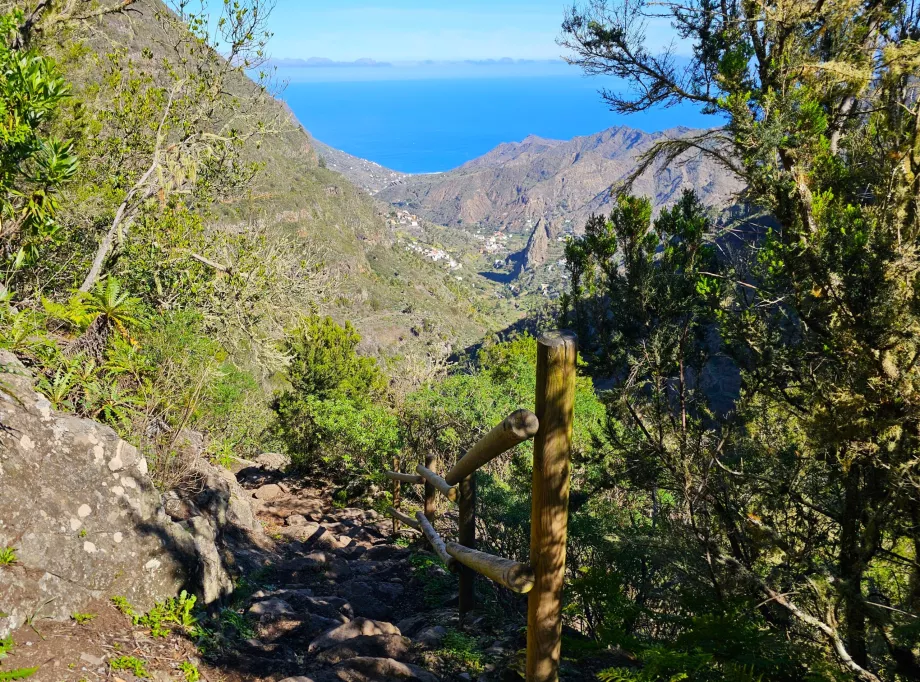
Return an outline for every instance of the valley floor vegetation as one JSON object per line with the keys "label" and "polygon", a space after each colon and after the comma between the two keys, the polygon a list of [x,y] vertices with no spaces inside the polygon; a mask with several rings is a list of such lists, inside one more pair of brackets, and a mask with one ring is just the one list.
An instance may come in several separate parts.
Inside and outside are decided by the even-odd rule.
{"label": "valley floor vegetation", "polygon": [[[579,651],[622,649],[633,662],[601,672],[601,682],[920,680],[920,259],[920,132],[917,91],[919,9],[904,2],[803,1],[654,4],[624,0],[571,11],[563,37],[585,70],[633,80],[635,98],[608,92],[611,105],[625,112],[688,99],[729,122],[695,140],[661,141],[647,164],[678,163],[688,151],[711,154],[747,183],[748,222],[726,227],[712,221],[691,191],[656,216],[649,201],[621,191],[609,216],[593,217],[565,249],[571,284],[554,322],[577,331],[583,360],[577,385],[565,616],[574,633],[563,646],[576,667]],[[279,123],[251,118],[269,85],[245,80],[264,57],[264,7],[255,1],[225,4],[219,43],[232,49],[219,57],[204,16],[162,12],[157,20],[174,53],[108,51],[53,38],[124,4],[71,2],[63,9],[8,6],[0,19],[0,241],[3,259],[0,346],[23,360],[54,407],[107,423],[146,454],[156,483],[165,490],[191,484],[182,434],[205,433],[207,456],[224,465],[269,449],[288,452],[294,468],[382,506],[389,502],[381,471],[400,465],[407,470],[430,453],[449,463],[511,411],[534,404],[536,341],[528,335],[489,341],[457,363],[425,357],[362,358],[355,328],[320,312],[335,283],[302,244],[253,222],[236,229],[215,229],[214,211],[248,188],[262,168],[250,151]],[[525,561],[529,545],[531,445],[525,443],[481,472],[479,532],[484,549]],[[696,46],[688,67],[644,52],[642,16],[665,10]],[[521,600],[483,584],[489,602],[513,614]],[[89,62],[104,78],[81,78]]]}

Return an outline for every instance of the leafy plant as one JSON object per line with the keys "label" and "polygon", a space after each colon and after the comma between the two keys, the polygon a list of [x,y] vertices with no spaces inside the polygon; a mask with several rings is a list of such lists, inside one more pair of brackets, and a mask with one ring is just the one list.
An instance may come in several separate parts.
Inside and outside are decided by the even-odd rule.
{"label": "leafy plant", "polygon": [[11,634],[4,638],[0,639],[0,660],[8,656],[13,649],[14,645],[14,641]]}
{"label": "leafy plant", "polygon": [[7,566],[12,564],[16,562],[17,560],[15,549],[12,547],[7,546],[7,547],[0,548],[0,566]]}
{"label": "leafy plant", "polygon": [[479,649],[478,641],[473,637],[465,633],[450,628],[445,636],[437,653],[445,660],[474,674],[479,674],[484,670],[482,653]]}
{"label": "leafy plant", "polygon": [[185,633],[194,634],[198,621],[197,617],[193,613],[197,598],[183,590],[177,598],[171,598],[158,603],[146,614],[134,618],[134,624],[149,628],[153,637],[166,638],[171,631],[169,624],[175,625]]}
{"label": "leafy plant", "polygon": [[146,662],[133,656],[125,655],[109,660],[110,669],[114,671],[123,670],[132,673],[135,677],[142,678],[149,678],[150,675],[146,668]]}
{"label": "leafy plant", "polygon": [[90,622],[97,617],[97,614],[89,613],[73,613],[70,618],[80,625],[82,625]]}
{"label": "leafy plant", "polygon": [[255,636],[255,630],[251,622],[246,616],[231,608],[226,608],[221,611],[220,616],[220,622],[223,629],[230,629],[236,633],[241,639],[249,639]]}
{"label": "leafy plant", "polygon": [[288,373],[291,389],[278,395],[274,404],[277,436],[283,441],[295,466],[306,467],[316,464],[323,455],[344,466],[338,470],[342,475],[373,463],[368,469],[378,470],[380,461],[386,461],[395,453],[398,437],[395,418],[379,400],[385,388],[385,376],[373,359],[359,356],[356,351],[360,338],[349,322],[342,327],[328,317],[312,315],[303,319],[291,333],[285,344],[285,351],[292,358]]}
{"label": "leafy plant", "polygon": [[4,682],[29,678],[39,670],[39,666],[28,668],[22,668],[6,671],[0,671],[0,682]]}
{"label": "leafy plant", "polygon": [[179,664],[179,668],[183,675],[185,682],[199,682],[201,678],[198,668],[192,663],[188,661],[184,661]]}
{"label": "leafy plant", "polygon": [[24,22],[24,13],[19,9],[0,15],[0,73],[0,110],[6,123],[0,130],[0,206],[0,241],[9,272],[38,261],[43,248],[60,238],[59,227],[55,221],[59,206],[59,190],[75,176],[78,167],[73,143],[52,136],[49,131],[63,102],[70,96],[71,90],[54,61],[31,48],[17,50],[10,38]]}
{"label": "leafy plant", "polygon": [[130,603],[125,597],[118,595],[111,597],[110,601],[121,613],[133,620],[138,617],[138,615]]}

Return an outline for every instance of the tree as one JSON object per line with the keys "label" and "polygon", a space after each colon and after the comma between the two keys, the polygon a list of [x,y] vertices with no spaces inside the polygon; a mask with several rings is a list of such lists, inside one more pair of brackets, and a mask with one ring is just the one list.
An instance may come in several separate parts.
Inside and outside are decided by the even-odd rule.
{"label": "tree", "polygon": [[282,349],[291,359],[286,375],[291,387],[277,396],[273,406],[278,418],[276,432],[290,453],[294,464],[301,467],[313,466],[321,456],[351,466],[365,467],[370,462],[388,462],[396,446],[396,423],[385,404],[386,378],[374,359],[359,356],[356,351],[361,339],[350,323],[340,326],[330,317],[313,314],[306,317],[292,330]]}
{"label": "tree", "polygon": [[73,151],[73,144],[52,134],[51,127],[61,104],[71,93],[55,62],[34,49],[14,49],[19,27],[25,19],[22,11],[13,11],[0,16],[0,118],[3,122],[0,128],[0,246],[5,257],[6,284],[23,263],[37,261],[43,246],[57,238],[59,227],[56,222],[60,190],[77,173],[77,161]]}
{"label": "tree", "polygon": [[[265,120],[266,103],[271,101],[271,73],[262,68],[267,59],[265,48],[270,35],[265,26],[274,4],[269,0],[237,0],[219,3],[219,12],[210,14],[206,2],[199,13],[188,12],[188,2],[174,2],[169,10],[156,10],[153,17],[145,17],[141,32],[152,39],[137,56],[124,47],[115,47],[89,70],[103,68],[103,79],[85,92],[89,132],[80,151],[87,161],[81,183],[85,191],[92,186],[95,211],[72,215],[84,230],[98,231],[98,203],[112,211],[106,218],[79,288],[88,293],[119,251],[130,241],[132,227],[144,213],[161,214],[183,204],[205,212],[215,200],[225,200],[245,191],[260,167],[244,154],[264,134],[292,127],[291,121],[279,115],[277,120]],[[250,73],[256,73],[257,83],[248,79]]]}
{"label": "tree", "polygon": [[[590,73],[616,75],[627,87],[603,95],[616,111],[632,112],[690,101],[725,124],[683,140],[662,140],[645,158],[637,173],[657,162],[674,162],[690,152],[709,155],[746,182],[745,200],[768,216],[773,228],[752,237],[721,276],[727,284],[718,314],[726,348],[742,371],[743,431],[721,443],[711,462],[734,487],[722,527],[707,550],[806,631],[826,641],[834,658],[858,680],[916,679],[920,673],[914,630],[920,581],[918,557],[918,401],[920,342],[918,261],[920,178],[917,69],[920,64],[920,6],[910,2],[796,0],[659,2],[599,0],[566,15],[562,42],[573,50],[572,61]],[[668,16],[682,38],[693,45],[692,59],[680,60],[670,50],[654,55],[644,43],[647,19]],[[761,562],[772,552],[781,557],[783,568],[764,573]]]}

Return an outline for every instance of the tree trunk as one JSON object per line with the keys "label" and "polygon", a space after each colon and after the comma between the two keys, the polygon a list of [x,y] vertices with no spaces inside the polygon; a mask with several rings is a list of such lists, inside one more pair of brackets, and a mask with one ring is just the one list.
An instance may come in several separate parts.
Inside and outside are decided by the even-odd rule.
{"label": "tree trunk", "polygon": [[[129,220],[135,208],[153,195],[153,186],[147,185],[158,165],[158,159],[156,155],[152,164],[136,184],[131,188],[118,208],[109,229],[98,247],[90,270],[80,287],[80,291],[85,293],[91,290],[100,276],[104,265],[113,248],[116,236],[123,223]],[[143,195],[134,203],[136,197],[146,186]]]}
{"label": "tree trunk", "polygon": [[857,463],[852,463],[844,480],[844,499],[839,560],[839,572],[842,583],[842,590],[846,648],[856,663],[864,669],[867,665],[866,628],[866,618],[864,602],[861,591],[862,580],[865,568],[860,547],[860,533],[863,508],[861,465]]}

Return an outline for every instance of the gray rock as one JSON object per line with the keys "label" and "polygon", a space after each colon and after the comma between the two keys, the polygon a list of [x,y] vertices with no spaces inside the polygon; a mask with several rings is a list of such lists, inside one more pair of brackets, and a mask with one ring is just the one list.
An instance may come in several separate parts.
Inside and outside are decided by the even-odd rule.
{"label": "gray rock", "polygon": [[292,514],[286,518],[285,523],[289,526],[302,526],[308,524],[307,519],[303,515],[299,514]]}
{"label": "gray rock", "polygon": [[370,548],[362,559],[377,561],[384,561],[396,558],[404,558],[409,556],[410,551],[393,544],[379,544]]}
{"label": "gray rock", "polygon": [[419,631],[413,638],[420,643],[429,646],[437,646],[443,641],[447,634],[447,629],[439,625],[427,627]]}
{"label": "gray rock", "polygon": [[9,353],[0,351],[4,388],[0,396],[0,488],[0,547],[14,547],[18,563],[0,568],[1,638],[24,623],[39,604],[44,604],[42,616],[66,621],[73,612],[85,611],[92,601],[114,595],[124,596],[138,608],[149,609],[155,601],[176,594],[197,562],[194,544],[186,532],[166,515],[160,504],[160,496],[147,474],[147,463],[134,446],[120,439],[111,428],[76,416],[53,412],[47,399],[33,391],[31,374]]}
{"label": "gray rock", "polygon": [[380,582],[375,585],[375,590],[380,597],[388,601],[394,601],[400,598],[404,592],[404,588],[401,584],[393,582]]}
{"label": "gray rock", "polygon": [[272,501],[284,494],[282,489],[277,484],[272,483],[261,486],[253,492],[253,496],[257,499],[264,501]]}
{"label": "gray rock", "polygon": [[401,658],[409,652],[410,646],[409,640],[399,635],[375,635],[373,636],[359,636],[323,651],[317,656],[316,660],[323,663],[333,665],[352,658],[359,657]]}
{"label": "gray rock", "polygon": [[283,527],[277,531],[279,535],[296,540],[305,541],[309,540],[316,532],[319,526],[313,523],[306,523],[299,525],[291,525]]}
{"label": "gray rock", "polygon": [[381,635],[400,635],[399,630],[391,623],[372,620],[364,618],[358,618],[347,623],[341,625],[324,633],[312,641],[307,648],[308,652],[315,653],[330,648],[355,637]]}
{"label": "gray rock", "polygon": [[[24,623],[37,604],[43,604],[41,617],[67,621],[71,613],[86,611],[94,601],[117,595],[127,598],[137,610],[148,611],[156,601],[175,596],[180,588],[188,585],[209,604],[233,590],[221,550],[235,542],[251,547],[264,542],[263,532],[232,473],[199,457],[204,437],[188,430],[180,433],[182,451],[192,458],[202,486],[191,499],[176,493],[160,496],[149,477],[145,458],[107,426],[52,410],[49,402],[34,390],[31,374],[10,353],[0,352],[6,393],[0,393],[0,422],[5,428],[0,437],[0,546],[14,546],[18,561],[12,566],[0,567],[0,604],[5,612],[0,621],[0,638]],[[173,505],[183,523],[173,521],[163,507],[163,500]]]}
{"label": "gray rock", "polygon": [[197,516],[188,521],[189,530],[198,560],[196,570],[201,594],[205,603],[210,604],[233,592],[233,581],[224,563],[217,544],[217,529],[209,518],[202,516]]}
{"label": "gray rock", "polygon": [[[336,536],[323,526],[319,526],[317,531],[311,538],[311,542],[313,546],[326,551],[331,551],[343,548],[343,546]],[[323,532],[319,533],[320,528]]]}
{"label": "gray rock", "polygon": [[396,625],[397,627],[404,635],[412,637],[426,624],[426,615],[414,615],[399,621]]}
{"label": "gray rock", "polygon": [[281,453],[263,453],[255,458],[255,462],[264,469],[272,471],[284,470],[290,463],[290,459],[288,456]]}
{"label": "gray rock", "polygon": [[260,621],[269,620],[276,620],[283,617],[294,616],[295,612],[291,605],[282,599],[275,597],[254,603],[249,609],[247,613],[257,617]]}
{"label": "gray rock", "polygon": [[416,666],[400,662],[389,658],[357,657],[339,663],[333,670],[337,678],[343,682],[384,682],[392,680],[405,680],[411,682],[439,682],[436,676]]}

